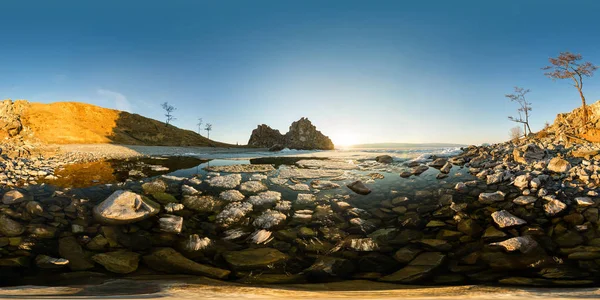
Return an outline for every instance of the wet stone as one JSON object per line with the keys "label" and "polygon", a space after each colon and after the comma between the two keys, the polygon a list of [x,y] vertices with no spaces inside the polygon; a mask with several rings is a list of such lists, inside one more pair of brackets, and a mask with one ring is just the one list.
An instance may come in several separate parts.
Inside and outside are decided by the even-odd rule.
{"label": "wet stone", "polygon": [[116,251],[112,252],[102,253],[94,255],[91,259],[95,262],[101,265],[111,272],[121,274],[125,274],[133,272],[137,270],[140,254],[134,252],[126,251]]}
{"label": "wet stone", "polygon": [[268,248],[256,248],[254,249],[247,249],[239,251],[231,251],[223,253],[223,256],[226,262],[231,265],[231,267],[237,270],[255,270],[268,268],[271,265],[287,261],[289,257],[276,249]]}
{"label": "wet stone", "polygon": [[495,223],[501,228],[503,228],[521,225],[528,223],[526,221],[513,215],[507,211],[506,210],[502,210],[492,213],[492,215],[491,215]]}

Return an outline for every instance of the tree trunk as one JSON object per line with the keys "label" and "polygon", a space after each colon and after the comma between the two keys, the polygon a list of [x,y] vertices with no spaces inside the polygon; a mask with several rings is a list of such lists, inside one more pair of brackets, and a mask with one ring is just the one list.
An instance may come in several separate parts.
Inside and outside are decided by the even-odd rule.
{"label": "tree trunk", "polygon": [[588,113],[587,108],[586,101],[581,89],[578,89],[582,102],[582,109],[584,125],[587,126],[588,117]]}
{"label": "tree trunk", "polygon": [[524,128],[524,132],[523,133],[525,138],[527,136],[527,132],[526,123],[523,123]]}

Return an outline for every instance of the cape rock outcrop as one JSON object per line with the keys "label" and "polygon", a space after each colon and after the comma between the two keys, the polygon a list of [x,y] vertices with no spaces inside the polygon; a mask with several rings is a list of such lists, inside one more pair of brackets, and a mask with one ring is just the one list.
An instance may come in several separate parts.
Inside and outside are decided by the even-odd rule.
{"label": "cape rock outcrop", "polygon": [[248,143],[249,146],[258,147],[271,148],[269,147],[279,146],[292,149],[309,150],[330,150],[335,148],[331,140],[317,129],[307,118],[302,118],[299,120],[292,123],[287,133],[283,135],[277,130],[271,128],[264,124],[258,126],[252,133]]}

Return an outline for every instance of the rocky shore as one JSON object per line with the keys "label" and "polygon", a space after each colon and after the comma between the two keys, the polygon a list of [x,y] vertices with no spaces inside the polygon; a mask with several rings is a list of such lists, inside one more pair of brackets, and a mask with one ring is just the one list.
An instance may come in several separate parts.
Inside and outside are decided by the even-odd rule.
{"label": "rocky shore", "polygon": [[[300,160],[294,166],[244,165],[213,167],[204,175],[187,178],[168,176],[101,186],[90,190],[61,189],[46,185],[32,185],[22,188],[2,187],[0,211],[0,275],[7,284],[34,281],[45,276],[120,276],[170,273],[195,275],[254,284],[321,282],[356,279],[408,284],[465,284],[492,283],[541,286],[568,286],[595,285],[600,271],[599,201],[597,188],[600,183],[600,150],[592,144],[567,142],[557,135],[547,134],[500,144],[465,148],[462,154],[452,157],[432,157],[426,161],[398,162],[388,155],[362,161]],[[397,183],[402,189],[383,191],[372,188],[379,180]],[[425,186],[416,184],[422,176],[432,176]],[[8,161],[15,168],[20,162]]]}

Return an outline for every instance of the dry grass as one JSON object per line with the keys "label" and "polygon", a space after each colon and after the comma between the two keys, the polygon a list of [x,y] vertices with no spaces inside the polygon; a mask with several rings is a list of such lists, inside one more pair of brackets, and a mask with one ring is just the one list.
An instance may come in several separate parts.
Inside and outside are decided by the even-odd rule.
{"label": "dry grass", "polygon": [[29,127],[39,141],[49,144],[85,144],[108,143],[134,145],[189,146],[202,146],[231,147],[232,145],[212,141],[192,131],[180,129],[171,125],[167,126],[162,122],[137,115],[87,104],[74,102],[60,102],[50,104],[28,103],[24,108],[21,118],[24,126]]}

